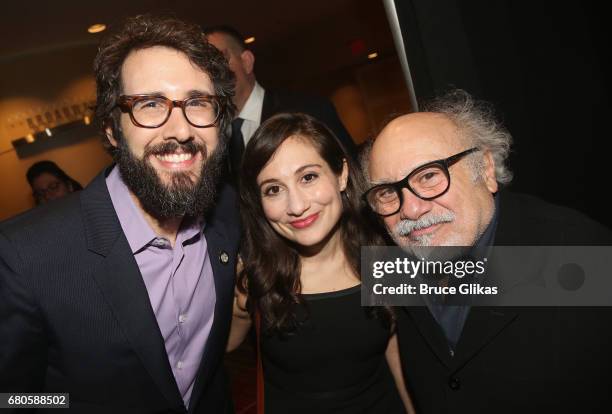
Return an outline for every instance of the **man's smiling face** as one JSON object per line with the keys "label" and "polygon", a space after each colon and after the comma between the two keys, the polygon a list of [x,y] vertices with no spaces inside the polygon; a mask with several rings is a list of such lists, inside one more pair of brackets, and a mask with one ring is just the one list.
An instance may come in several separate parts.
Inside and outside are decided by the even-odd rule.
{"label": "man's smiling face", "polygon": [[[114,137],[109,127],[107,133],[111,144],[118,148],[116,159],[124,180],[130,189],[139,199],[143,207],[151,213],[161,218],[201,213],[193,210],[192,205],[200,203],[196,198],[205,195],[212,197],[222,151],[216,151],[219,142],[217,126],[205,128],[195,127],[188,122],[180,108],[173,108],[166,123],[156,128],[144,128],[136,125],[132,122],[128,113],[122,113],[120,119],[121,137]],[[209,75],[190,62],[186,55],[176,50],[160,46],[132,51],[124,61],[121,73],[122,95],[160,95],[172,100],[183,100],[190,97],[216,94]],[[202,185],[207,187],[202,195]]]}
{"label": "man's smiling face", "polygon": [[[402,247],[421,246],[472,246],[484,231],[492,218],[494,207],[492,193],[497,191],[492,158],[487,154],[476,152],[461,160],[449,168],[450,178],[450,187],[446,193],[432,200],[423,200],[405,188],[402,190],[403,202],[398,212],[383,219],[385,226],[397,244]],[[372,184],[386,183],[399,181],[416,168],[434,160],[443,159],[467,149],[470,144],[460,136],[454,124],[443,115],[430,113],[418,113],[401,117],[393,121],[383,130],[374,143],[370,156],[369,173]],[[484,167],[481,175],[476,178],[468,157],[484,156]]]}

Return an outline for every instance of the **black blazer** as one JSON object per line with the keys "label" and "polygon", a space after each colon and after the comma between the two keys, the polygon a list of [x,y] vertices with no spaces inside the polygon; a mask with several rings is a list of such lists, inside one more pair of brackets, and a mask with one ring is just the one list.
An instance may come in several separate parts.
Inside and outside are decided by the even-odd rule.
{"label": "black blazer", "polygon": [[[50,204],[30,211],[0,224],[0,392],[66,392],[70,394],[70,406],[73,412],[177,413],[186,411],[170,367],[162,338],[139,270],[112,204],[105,182],[105,174],[100,174],[86,189]],[[230,188],[221,189],[215,210],[206,220],[205,235],[214,275],[216,302],[213,325],[204,352],[191,397],[189,413],[233,413],[227,377],[222,362],[229,330],[232,310],[235,262],[239,235],[235,193]],[[226,264],[220,257],[224,251],[230,259]]]}
{"label": "black blazer", "polygon": [[[609,390],[612,385],[609,372],[612,367],[612,308],[496,308],[472,307],[453,357],[442,330],[426,307],[397,309],[398,335],[402,365],[408,388],[419,413],[530,413],[601,412],[609,410]],[[495,239],[495,245],[612,245],[612,233],[576,211],[552,205],[532,197],[501,192],[499,218]]]}
{"label": "black blazer", "polygon": [[301,112],[312,116],[326,124],[337,137],[350,155],[354,158],[356,157],[356,147],[354,142],[339,118],[333,105],[328,99],[317,97],[285,92],[270,90],[265,90],[262,109],[261,122],[263,122],[275,114],[283,112]]}

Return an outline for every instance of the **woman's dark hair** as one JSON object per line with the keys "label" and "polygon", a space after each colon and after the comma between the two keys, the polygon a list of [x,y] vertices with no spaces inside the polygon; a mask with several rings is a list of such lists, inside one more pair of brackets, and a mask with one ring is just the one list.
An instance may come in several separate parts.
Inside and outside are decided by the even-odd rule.
{"label": "woman's dark hair", "polygon": [[[234,93],[234,77],[223,54],[207,41],[198,25],[189,23],[167,16],[140,15],[126,20],[124,24],[105,38],[101,44],[94,62],[94,71],[96,80],[97,96],[95,115],[98,125],[103,129],[110,126],[116,140],[122,136],[119,124],[120,112],[116,106],[122,91],[121,69],[124,61],[131,52],[157,46],[164,46],[184,53],[193,64],[209,75],[216,94],[221,99],[221,112],[218,122],[220,138],[227,140],[228,126],[233,118],[235,110],[232,100]],[[106,148],[112,153],[113,149],[105,139]]]}
{"label": "woman's dark hair", "polygon": [[[262,207],[261,192],[257,182],[257,177],[279,147],[287,138],[296,136],[311,143],[318,153],[327,163],[332,171],[339,176],[346,160],[348,167],[348,182],[342,196],[343,212],[339,223],[344,254],[355,274],[360,275],[360,251],[362,245],[382,244],[380,237],[362,214],[364,207],[361,200],[364,184],[363,177],[341,143],[326,126],[309,115],[298,113],[285,113],[275,115],[263,123],[250,140],[245,150],[240,173],[240,211],[243,228],[242,255],[243,269],[238,276],[238,289],[248,296],[248,309],[252,317],[259,311],[267,333],[277,333],[284,334],[293,332],[299,325],[295,312],[297,304],[305,304],[300,295],[300,257],[295,245],[282,237],[268,223]],[[391,322],[391,312],[383,307],[384,322]]]}
{"label": "woman's dark hair", "polygon": [[65,183],[67,185],[74,191],[79,191],[83,189],[80,183],[69,176],[55,163],[49,160],[44,160],[35,163],[27,170],[26,175],[28,183],[32,186],[35,179],[43,173],[49,173]]}

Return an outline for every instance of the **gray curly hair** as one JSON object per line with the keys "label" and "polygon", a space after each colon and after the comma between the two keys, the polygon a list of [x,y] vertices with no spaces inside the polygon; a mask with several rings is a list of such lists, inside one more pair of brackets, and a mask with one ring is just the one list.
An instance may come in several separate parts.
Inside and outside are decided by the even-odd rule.
{"label": "gray curly hair", "polygon": [[[476,100],[466,91],[459,89],[453,89],[444,94],[433,99],[422,106],[422,111],[443,114],[456,126],[460,138],[465,139],[467,146],[480,148],[481,152],[468,157],[474,173],[473,177],[475,181],[483,177],[484,161],[482,154],[487,151],[491,152],[495,165],[495,172],[496,180],[500,185],[505,185],[511,182],[513,175],[506,164],[512,141],[512,136],[496,117],[492,105],[484,101]],[[370,139],[360,147],[359,160],[366,179],[370,182],[369,171],[369,155],[375,139]]]}
{"label": "gray curly hair", "polygon": [[[495,165],[495,176],[498,183],[504,185],[511,182],[513,175],[506,164],[512,141],[512,136],[496,117],[493,106],[487,102],[476,100],[466,91],[459,89],[454,89],[426,103],[423,107],[423,111],[443,114],[457,126],[459,136],[471,147],[477,147],[481,150],[480,155],[489,150],[493,158]],[[479,177],[481,177],[484,164],[482,156],[471,157],[475,173]]]}

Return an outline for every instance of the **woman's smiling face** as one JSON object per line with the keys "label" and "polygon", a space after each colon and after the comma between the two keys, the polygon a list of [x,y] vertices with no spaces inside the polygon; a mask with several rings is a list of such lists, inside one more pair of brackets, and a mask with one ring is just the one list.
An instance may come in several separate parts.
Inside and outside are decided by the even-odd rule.
{"label": "woman's smiling face", "polygon": [[339,176],[335,174],[327,163],[321,156],[308,138],[293,136],[286,139],[276,151],[258,175],[257,182],[260,189],[262,207],[267,220],[275,231],[285,238],[303,247],[315,246],[328,238],[335,229],[343,210],[341,192],[346,188],[348,169],[345,162],[342,172]]}

